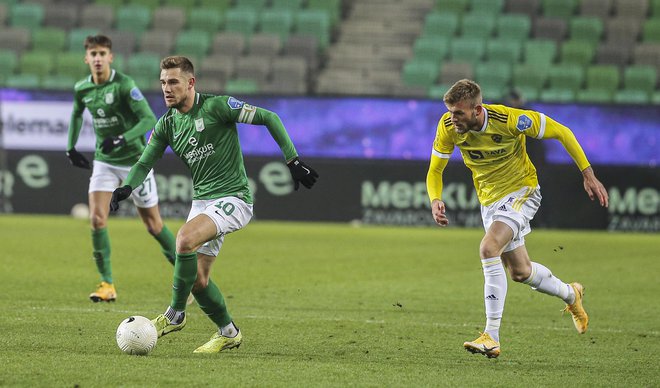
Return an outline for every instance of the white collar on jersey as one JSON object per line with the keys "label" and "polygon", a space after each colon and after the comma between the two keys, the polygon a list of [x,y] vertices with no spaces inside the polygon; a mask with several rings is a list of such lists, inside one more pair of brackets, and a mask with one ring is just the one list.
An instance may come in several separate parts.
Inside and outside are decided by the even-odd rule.
{"label": "white collar on jersey", "polygon": [[484,123],[481,129],[477,131],[473,131],[476,132],[481,133],[485,131],[488,125],[488,115],[487,110],[486,108],[482,106],[482,109],[484,113]]}

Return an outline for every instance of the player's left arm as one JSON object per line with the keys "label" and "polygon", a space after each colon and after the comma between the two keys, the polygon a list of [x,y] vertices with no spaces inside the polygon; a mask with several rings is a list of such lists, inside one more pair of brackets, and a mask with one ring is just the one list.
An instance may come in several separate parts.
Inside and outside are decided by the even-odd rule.
{"label": "player's left arm", "polygon": [[597,179],[593,170],[583,150],[572,131],[567,127],[561,124],[549,117],[543,115],[544,128],[539,133],[541,139],[555,139],[560,142],[572,158],[582,173],[584,188],[591,200],[598,199],[601,206],[608,207],[608,194],[602,183]]}

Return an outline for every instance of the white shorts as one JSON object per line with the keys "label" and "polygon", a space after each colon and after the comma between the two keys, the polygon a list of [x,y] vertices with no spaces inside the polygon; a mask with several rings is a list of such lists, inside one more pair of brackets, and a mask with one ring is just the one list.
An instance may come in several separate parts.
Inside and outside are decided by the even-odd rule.
{"label": "white shorts", "polygon": [[238,198],[230,196],[209,200],[193,200],[191,210],[187,218],[187,222],[194,218],[200,214],[206,214],[217,226],[216,238],[205,243],[199,248],[197,252],[209,256],[217,256],[223,243],[225,235],[241,229],[247,225],[253,216],[253,205],[249,204]]}
{"label": "white shorts", "polygon": [[[88,193],[97,192],[113,192],[127,177],[131,167],[117,166],[94,160],[92,176],[91,175]],[[150,208],[158,204],[158,194],[153,169],[148,174],[143,183],[132,192],[131,196],[135,205],[140,208]]]}
{"label": "white shorts", "polygon": [[508,225],[513,231],[513,237],[511,241],[503,251],[507,252],[524,245],[524,236],[531,232],[530,222],[539,208],[542,197],[540,191],[540,186],[533,187],[525,187],[515,192],[508,194],[498,201],[488,206],[481,206],[481,215],[486,232],[494,221],[500,221]]}

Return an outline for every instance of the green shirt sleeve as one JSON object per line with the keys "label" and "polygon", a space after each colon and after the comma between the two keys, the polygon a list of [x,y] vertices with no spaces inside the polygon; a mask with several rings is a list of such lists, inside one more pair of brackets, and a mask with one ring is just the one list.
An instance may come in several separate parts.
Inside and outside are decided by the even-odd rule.
{"label": "green shirt sleeve", "polygon": [[122,83],[121,90],[121,94],[123,99],[128,102],[128,105],[131,110],[139,120],[134,126],[123,133],[123,135],[127,142],[143,136],[156,124],[156,118],[150,107],[133,80],[129,78],[129,82]]}
{"label": "green shirt sleeve", "polygon": [[132,167],[127,177],[124,182],[124,185],[130,185],[132,189],[134,189],[143,183],[147,175],[154,165],[156,161],[160,159],[163,155],[168,143],[164,135],[161,121],[159,121],[153,131],[146,147],[139,159]]}
{"label": "green shirt sleeve", "polygon": [[74,97],[73,109],[69,123],[68,134],[67,151],[75,147],[80,134],[82,128],[83,120],[82,115],[85,108],[82,102],[78,93],[76,93]]}

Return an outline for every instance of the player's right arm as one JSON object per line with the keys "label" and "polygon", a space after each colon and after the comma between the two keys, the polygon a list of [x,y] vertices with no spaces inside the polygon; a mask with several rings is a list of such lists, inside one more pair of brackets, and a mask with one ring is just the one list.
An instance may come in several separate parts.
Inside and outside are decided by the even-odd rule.
{"label": "player's right arm", "polygon": [[66,154],[72,164],[77,167],[88,169],[90,168],[90,163],[84,156],[75,149],[75,146],[79,137],[80,132],[82,128],[83,120],[82,115],[85,108],[84,104],[82,102],[78,93],[76,93],[74,97],[74,102],[68,130],[68,138]]}
{"label": "player's right arm", "polygon": [[445,204],[442,200],[443,180],[443,172],[448,163],[450,157],[453,151],[454,145],[450,138],[447,135],[446,128],[444,128],[444,121],[442,118],[438,124],[436,136],[433,148],[429,168],[426,179],[427,191],[431,204],[432,215],[435,222],[441,226],[447,226],[449,222],[445,212],[446,212]]}

